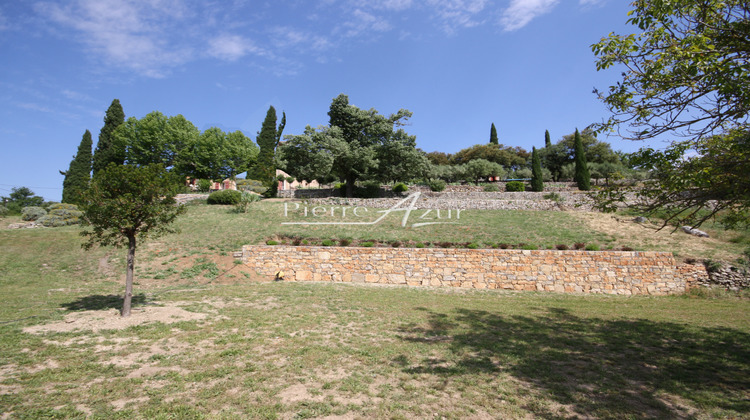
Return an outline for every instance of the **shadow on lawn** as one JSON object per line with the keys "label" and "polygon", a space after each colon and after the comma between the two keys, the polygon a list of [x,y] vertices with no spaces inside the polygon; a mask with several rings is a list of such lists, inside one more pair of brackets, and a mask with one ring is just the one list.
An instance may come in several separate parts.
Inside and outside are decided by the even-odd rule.
{"label": "shadow on lawn", "polygon": [[[530,386],[529,393],[568,407],[570,416],[617,418],[686,418],[695,414],[683,404],[698,408],[705,413],[715,409],[746,413],[750,412],[750,334],[727,328],[693,328],[673,323],[644,320],[607,320],[595,318],[580,318],[563,309],[551,309],[546,316],[504,316],[481,310],[459,309],[456,313],[442,314],[419,308],[428,312],[428,327],[409,327],[402,329],[407,341],[447,345],[446,360],[426,359],[408,366],[404,355],[396,359],[408,373],[428,373],[445,377],[468,374],[505,372]],[[539,418],[558,418],[562,415],[539,404],[529,404],[526,408]]]}
{"label": "shadow on lawn", "polygon": [[[119,295],[92,295],[83,297],[71,302],[61,304],[61,307],[71,311],[94,310],[114,309],[121,310],[123,303],[123,296]],[[145,294],[141,293],[133,295],[131,303],[132,307],[142,305],[146,303],[146,298]]]}

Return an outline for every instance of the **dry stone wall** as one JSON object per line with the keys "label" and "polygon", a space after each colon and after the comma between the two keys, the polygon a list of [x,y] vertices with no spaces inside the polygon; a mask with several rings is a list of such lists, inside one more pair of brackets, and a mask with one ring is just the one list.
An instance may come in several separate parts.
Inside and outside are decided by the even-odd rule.
{"label": "dry stone wall", "polygon": [[284,273],[284,280],[392,284],[419,286],[470,288],[631,295],[661,295],[683,293],[708,275],[702,265],[677,264],[671,253],[653,252],[569,251],[531,250],[404,248],[331,247],[303,246],[244,246],[242,256],[243,262],[262,275],[272,278],[280,271]]}

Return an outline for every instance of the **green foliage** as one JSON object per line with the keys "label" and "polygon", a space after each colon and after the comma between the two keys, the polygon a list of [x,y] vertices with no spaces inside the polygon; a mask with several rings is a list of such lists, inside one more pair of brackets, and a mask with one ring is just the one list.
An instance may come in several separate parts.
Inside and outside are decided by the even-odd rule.
{"label": "green foliage", "polygon": [[174,231],[169,225],[186,210],[184,206],[177,206],[174,197],[181,183],[168,173],[162,165],[156,164],[141,166],[111,164],[99,172],[84,195],[82,209],[84,213],[83,224],[93,229],[81,231],[81,235],[89,239],[82,245],[89,250],[94,244],[119,247],[127,243],[128,249],[126,268],[126,289],[121,313],[124,318],[130,315],[135,255],[138,240]]}
{"label": "green foliage", "polygon": [[540,192],[544,190],[543,175],[539,154],[535,147],[532,150],[532,169],[531,186],[531,190],[536,192]]}
{"label": "green foliage", "polygon": [[596,67],[600,70],[616,67],[623,79],[598,96],[612,112],[612,117],[600,128],[605,129],[628,125],[628,138],[640,140],[652,138],[665,134],[677,134],[697,140],[726,130],[747,125],[750,108],[750,67],[748,63],[748,48],[750,3],[744,0],[635,0],[627,23],[637,28],[634,34],[624,35],[610,34],[591,47],[597,58]]}
{"label": "green foliage", "polygon": [[241,191],[240,201],[236,204],[235,211],[239,213],[247,213],[251,204],[260,201],[261,197],[257,194],[252,193],[248,191]]}
{"label": "green foliage", "polygon": [[260,194],[266,191],[266,188],[261,181],[252,179],[237,179],[236,182],[237,188],[241,190],[250,191]]}
{"label": "green foliage", "polygon": [[481,159],[475,159],[470,161],[465,165],[464,170],[465,179],[468,181],[474,182],[478,185],[481,180],[490,176],[503,177],[505,176],[506,172],[500,164],[479,158]]}
{"label": "green foliage", "polygon": [[360,186],[356,187],[354,191],[354,197],[361,198],[379,198],[382,193],[381,184],[377,181],[370,180],[365,182]]}
{"label": "green foliage", "polygon": [[600,246],[597,244],[588,244],[587,246],[586,244],[585,250],[590,251],[598,251],[600,250]]}
{"label": "green foliage", "polygon": [[507,192],[521,192],[525,191],[525,186],[524,182],[520,181],[509,181],[511,182],[507,182],[505,188]]}
{"label": "green foliage", "polygon": [[25,221],[35,221],[39,219],[47,214],[47,212],[44,208],[36,206],[29,206],[22,209],[21,215],[21,219]]}
{"label": "green foliage", "polygon": [[242,192],[235,190],[222,190],[211,193],[207,199],[207,204],[212,205],[234,205],[239,204],[242,198]]}
{"label": "green foliage", "polygon": [[483,191],[486,192],[499,192],[500,190],[500,188],[495,184],[485,184],[483,187]]}
{"label": "green foliage", "polygon": [[254,164],[259,152],[256,145],[240,131],[226,133],[215,126],[206,130],[197,137],[193,134],[186,135],[184,143],[175,156],[175,165],[178,173],[196,178],[217,179],[233,178],[239,173],[246,171]]}
{"label": "green foliage", "polygon": [[335,244],[334,240],[326,239],[321,242],[322,247],[323,246],[334,246]]}
{"label": "green foliage", "polygon": [[491,125],[490,135],[490,139],[489,143],[491,144],[498,145],[499,141],[496,128],[493,122]]}
{"label": "green foliage", "polygon": [[585,151],[579,131],[576,128],[574,148],[575,153],[574,157],[575,167],[574,179],[579,190],[586,191],[590,190],[590,179],[591,179],[587,163]]}
{"label": "green foliage", "polygon": [[83,212],[79,210],[77,206],[73,204],[61,203],[53,203],[48,208],[48,214],[38,219],[38,222],[47,227],[56,227],[79,224],[81,223],[81,217],[83,217]]}
{"label": "green foliage", "polygon": [[438,192],[445,190],[446,186],[446,182],[440,179],[431,179],[427,181],[427,184],[431,191]]}
{"label": "green foliage", "polygon": [[80,203],[84,191],[88,188],[91,176],[92,166],[92,139],[90,131],[86,130],[78,147],[77,152],[70,164],[66,172],[61,172],[65,177],[63,181],[62,201],[66,203]]}
{"label": "green foliage", "polygon": [[543,198],[549,200],[557,202],[561,202],[565,200],[556,192],[552,192],[544,195],[543,194]]}
{"label": "green foliage", "polygon": [[213,185],[212,181],[208,179],[198,179],[196,183],[197,189],[198,191],[203,193],[208,192],[209,192]]}
{"label": "green foliage", "polygon": [[266,240],[266,245],[275,246],[273,245],[278,245],[279,243],[278,241],[274,240],[268,240],[267,242]]}
{"label": "green foliage", "polygon": [[13,187],[8,197],[3,197],[5,202],[5,206],[10,214],[21,214],[22,208],[32,206],[41,207],[44,202],[43,198],[35,195],[33,191],[27,187]]}
{"label": "green foliage", "polygon": [[276,126],[277,116],[275,108],[270,105],[262,125],[261,130],[257,138],[258,145],[260,149],[256,163],[254,167],[251,171],[253,178],[261,180],[266,188],[265,195],[270,197],[276,195],[277,185],[275,181],[276,167],[276,160],[275,156],[277,147],[281,138],[286,122],[285,112],[282,115],[282,119],[278,127]]}
{"label": "green foliage", "polygon": [[407,191],[408,190],[408,186],[406,184],[402,183],[398,183],[394,185],[392,189],[394,193],[402,193]]}
{"label": "green foliage", "polygon": [[183,175],[190,175],[196,178],[211,177],[203,175],[196,175],[197,171],[190,171],[192,156],[188,157],[190,148],[197,143],[201,132],[189,121],[181,115],[168,117],[157,111],[153,111],[139,120],[133,117],[129,118],[121,125],[116,128],[113,134],[117,144],[125,146],[125,163],[135,165],[161,164],[166,168],[174,167]]}
{"label": "green foliage", "polygon": [[545,130],[545,147],[549,147],[553,144],[551,144],[551,140],[550,135],[548,130]]}
{"label": "green foliage", "polygon": [[519,147],[511,147],[500,144],[478,144],[459,151],[451,157],[451,163],[456,164],[465,164],[477,159],[483,159],[497,164],[512,170],[518,169],[525,166],[530,156],[528,152]]}
{"label": "green foliage", "polygon": [[104,119],[104,125],[100,132],[96,149],[93,155],[92,166],[94,177],[101,170],[105,168],[111,163],[120,165],[124,163],[125,159],[125,145],[117,140],[114,133],[117,128],[125,122],[125,115],[122,107],[118,99],[114,99],[106,112]]}
{"label": "green foliage", "polygon": [[390,140],[385,142],[376,148],[375,158],[377,159],[378,164],[374,171],[374,177],[385,183],[424,178],[427,174],[431,165],[424,152],[416,148],[416,137],[408,135],[402,128],[393,133]]}
{"label": "green foliage", "polygon": [[297,179],[309,182],[323,179],[331,173],[334,157],[329,151],[340,134],[340,129],[321,126],[317,130],[307,125],[302,135],[286,135],[284,144],[279,146],[277,152],[277,161],[281,169],[288,173],[294,174]]}
{"label": "green foliage", "polygon": [[9,210],[4,205],[0,204],[0,218],[7,216],[9,214]]}
{"label": "green foliage", "polygon": [[372,247],[374,246],[374,242],[368,241],[358,244],[362,247]]}

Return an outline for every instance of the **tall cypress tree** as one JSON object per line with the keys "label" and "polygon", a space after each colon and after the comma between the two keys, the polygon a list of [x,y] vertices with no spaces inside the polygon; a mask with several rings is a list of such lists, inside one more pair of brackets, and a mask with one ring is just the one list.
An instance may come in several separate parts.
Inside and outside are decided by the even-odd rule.
{"label": "tall cypress tree", "polygon": [[125,115],[122,107],[118,99],[114,99],[107,111],[104,118],[104,125],[100,132],[98,141],[93,158],[93,171],[94,177],[102,169],[103,169],[110,163],[123,164],[125,159],[125,154],[124,145],[118,145],[114,137],[114,132],[117,127],[124,123],[125,119]]}
{"label": "tall cypress tree", "polygon": [[574,138],[575,166],[575,173],[574,178],[579,190],[586,191],[590,190],[590,175],[586,160],[585,151],[579,131],[576,129]]}
{"label": "tall cypress tree", "polygon": [[65,176],[63,182],[62,203],[80,204],[82,201],[82,193],[88,188],[91,176],[92,164],[92,137],[90,131],[86,130],[79,145],[77,152],[70,164],[67,172],[59,172]]}
{"label": "tall cypress tree", "polygon": [[285,113],[283,113],[282,119],[278,127],[276,125],[277,117],[275,108],[270,106],[257,139],[257,143],[260,149],[254,171],[254,177],[267,185],[268,189],[265,195],[275,196],[277,185],[275,178],[275,150],[280,140],[286,121]]}
{"label": "tall cypress tree", "polygon": [[550,135],[548,130],[545,130],[545,148],[547,148],[551,146],[551,142]]}
{"label": "tall cypress tree", "polygon": [[532,172],[531,187],[532,191],[539,192],[544,191],[543,178],[543,174],[541,165],[541,161],[537,151],[534,146],[532,149]]}
{"label": "tall cypress tree", "polygon": [[490,144],[497,144],[499,143],[498,138],[497,131],[495,126],[493,122],[491,125],[490,140]]}

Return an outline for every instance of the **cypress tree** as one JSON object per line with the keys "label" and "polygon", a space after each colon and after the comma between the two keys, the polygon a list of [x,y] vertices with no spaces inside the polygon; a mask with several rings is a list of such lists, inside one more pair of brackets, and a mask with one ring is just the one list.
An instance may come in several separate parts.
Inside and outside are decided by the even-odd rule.
{"label": "cypress tree", "polygon": [[532,191],[539,192],[544,190],[543,180],[543,176],[540,158],[537,151],[534,146],[532,149],[532,172],[531,187]]}
{"label": "cypress tree", "polygon": [[550,135],[548,130],[545,130],[545,148],[549,147],[551,146],[551,142]]}
{"label": "cypress tree", "polygon": [[585,152],[579,131],[576,129],[575,133],[574,144],[575,173],[574,178],[579,190],[586,191],[590,190],[590,175],[586,159]]}
{"label": "cypress tree", "polygon": [[495,126],[493,122],[491,125],[490,140],[490,144],[499,144],[497,132],[497,131]]}
{"label": "cypress tree", "polygon": [[82,193],[88,188],[91,176],[92,164],[92,137],[90,131],[86,130],[79,145],[77,152],[70,164],[67,172],[59,172],[65,176],[63,182],[62,203],[80,204],[82,201]]}
{"label": "cypress tree", "polygon": [[265,184],[268,188],[266,195],[275,196],[277,185],[275,177],[276,168],[275,163],[275,150],[280,140],[286,122],[285,113],[282,118],[277,130],[276,124],[277,118],[275,107],[270,106],[257,139],[257,143],[260,148],[254,172],[254,176]]}
{"label": "cypress tree", "polygon": [[125,160],[125,154],[124,145],[119,145],[114,137],[114,132],[117,127],[124,123],[125,119],[125,115],[122,107],[118,99],[114,99],[107,111],[104,118],[104,125],[100,132],[98,141],[93,158],[93,171],[94,177],[101,170],[105,168],[109,163],[123,164]]}

